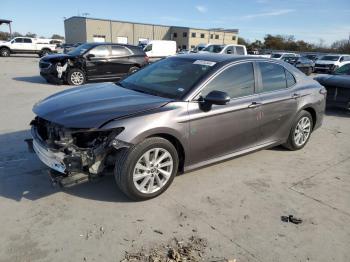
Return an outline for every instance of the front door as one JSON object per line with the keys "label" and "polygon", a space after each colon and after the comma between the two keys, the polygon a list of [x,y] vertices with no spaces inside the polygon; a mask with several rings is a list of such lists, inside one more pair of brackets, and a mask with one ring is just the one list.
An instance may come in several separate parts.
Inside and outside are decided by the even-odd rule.
{"label": "front door", "polygon": [[231,66],[220,73],[202,89],[200,96],[204,97],[213,90],[223,91],[227,93],[231,99],[229,103],[225,105],[212,105],[210,109],[201,107],[201,102],[195,101],[189,103],[188,109],[190,121],[190,141],[191,153],[190,158],[192,163],[195,164],[242,150],[255,146],[257,141],[257,135],[259,134],[258,115],[258,107],[254,106],[259,104],[259,95],[254,95],[255,85],[255,81],[253,65],[250,61]]}
{"label": "front door", "polygon": [[300,94],[297,92],[295,87],[296,83],[294,76],[282,66],[276,63],[264,62],[258,62],[258,74],[261,80],[258,90],[260,94],[261,106],[260,105],[261,115],[260,123],[261,129],[261,135],[259,139],[260,144],[277,142],[278,141],[285,140],[288,136],[297,111]]}
{"label": "front door", "polygon": [[[87,75],[88,79],[100,79],[107,78],[113,73],[110,67],[109,61],[110,53],[110,49],[108,45],[98,45],[92,49],[85,55],[86,57],[86,67]],[[92,57],[88,56],[90,55],[94,55]]]}

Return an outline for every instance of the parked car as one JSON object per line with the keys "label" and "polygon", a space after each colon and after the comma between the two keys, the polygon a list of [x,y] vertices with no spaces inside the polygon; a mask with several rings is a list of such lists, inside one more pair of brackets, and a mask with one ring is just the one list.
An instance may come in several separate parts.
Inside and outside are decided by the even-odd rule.
{"label": "parked car", "polygon": [[166,57],[170,56],[175,55],[177,50],[176,47],[176,43],[175,41],[161,40],[151,40],[153,41],[149,41],[147,45],[143,49],[149,58],[151,62],[153,62]]}
{"label": "parked car", "polygon": [[298,57],[299,55],[294,53],[280,52],[275,52],[271,54],[271,58],[274,59],[279,60],[283,60],[287,58],[289,58]]}
{"label": "parked car", "polygon": [[315,63],[311,60],[304,57],[283,57],[282,60],[291,64],[307,75],[311,75],[311,74],[314,70]]}
{"label": "parked car", "polygon": [[234,44],[226,45],[210,44],[199,52],[205,52],[221,54],[243,55],[247,55],[247,50],[245,46],[243,45],[232,45]]}
{"label": "parked car", "polygon": [[6,57],[11,55],[12,54],[37,54],[41,57],[51,53],[55,53],[57,52],[56,48],[56,44],[50,44],[49,41],[43,41],[46,39],[41,39],[26,37],[16,37],[11,40],[6,42],[1,42],[0,45],[0,56]]}
{"label": "parked car", "polygon": [[338,68],[350,61],[350,55],[336,55],[331,54],[320,57],[315,63],[315,72],[320,72],[331,73],[335,71]]}
{"label": "parked car", "polygon": [[93,84],[64,91],[51,96],[37,103],[32,110],[37,115],[31,123],[34,149],[40,159],[53,170],[54,178],[65,185],[67,181],[75,181],[75,176],[93,177],[102,174],[107,168],[113,168],[117,184],[126,195],[133,199],[149,199],[162,193],[170,186],[176,174],[261,149],[282,144],[291,150],[298,150],[304,147],[308,141],[312,132],[321,125],[325,106],[325,88],[287,63],[268,59],[250,57],[207,54],[188,54],[170,57],[149,65],[117,83]]}
{"label": "parked car", "polygon": [[115,80],[122,77],[127,74],[133,73],[148,63],[148,58],[142,49],[135,46],[118,44],[104,43],[86,43],[65,54],[49,55],[42,58],[39,63],[41,77],[42,76],[49,82],[58,84],[67,83],[70,85],[81,85],[88,81],[100,81]]}
{"label": "parked car", "polygon": [[315,62],[320,56],[317,54],[304,54],[301,56],[311,60]]}
{"label": "parked car", "polygon": [[346,109],[350,109],[350,62],[335,70],[332,74],[326,75],[319,75],[314,78],[317,81],[327,89],[327,106],[333,107],[337,107]]}
{"label": "parked car", "polygon": [[194,47],[191,51],[193,53],[199,53],[197,52],[201,51],[209,45],[207,44],[198,44],[198,45]]}

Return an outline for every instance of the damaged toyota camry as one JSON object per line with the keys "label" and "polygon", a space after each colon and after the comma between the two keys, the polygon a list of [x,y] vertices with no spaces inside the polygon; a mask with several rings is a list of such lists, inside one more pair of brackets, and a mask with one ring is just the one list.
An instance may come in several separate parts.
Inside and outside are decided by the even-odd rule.
{"label": "damaged toyota camry", "polygon": [[31,145],[41,161],[50,168],[52,177],[64,186],[86,179],[94,179],[113,170],[117,186],[129,197],[136,200],[148,199],[159,195],[169,187],[176,174],[184,172],[250,152],[282,144],[293,151],[303,148],[309,139],[312,132],[321,125],[325,106],[325,88],[290,65],[281,61],[243,56],[230,56],[215,54],[192,54],[172,57],[159,61],[144,68],[116,83],[92,84],[57,93],[37,103],[33,108],[36,118],[31,122],[33,139]]}

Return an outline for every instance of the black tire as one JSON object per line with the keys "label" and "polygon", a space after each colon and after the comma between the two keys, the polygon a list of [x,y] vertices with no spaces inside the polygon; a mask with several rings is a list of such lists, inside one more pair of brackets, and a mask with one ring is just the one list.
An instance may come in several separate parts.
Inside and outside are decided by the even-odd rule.
{"label": "black tire", "polygon": [[129,76],[130,75],[134,73],[140,69],[139,67],[135,66],[134,66],[130,68],[128,72]]}
{"label": "black tire", "polygon": [[[81,70],[77,68],[73,68],[71,69],[70,69],[67,75],[67,81],[69,85],[72,85],[77,86],[85,84],[86,80],[86,78],[85,73]],[[78,81],[76,77],[76,76],[80,76],[79,78],[82,80]]]}
{"label": "black tire", "polygon": [[9,57],[11,53],[9,48],[4,47],[0,49],[0,56],[5,57]]}
{"label": "black tire", "polygon": [[[165,139],[158,137],[154,137],[146,139],[142,142],[128,149],[122,148],[118,153],[116,159],[114,173],[117,185],[122,192],[131,199],[136,200],[145,200],[153,198],[163,193],[171,184],[173,180],[177,173],[178,169],[179,160],[177,151],[171,142]],[[169,152],[173,160],[173,168],[170,176],[166,183],[157,191],[153,193],[144,193],[139,191],[134,184],[133,178],[133,174],[135,166],[142,155],[149,150],[153,148],[162,148]]]}
{"label": "black tire", "polygon": [[[299,112],[293,124],[287,141],[283,146],[288,149],[293,151],[302,149],[307,143],[310,138],[312,131],[314,123],[311,115],[308,111],[303,110]],[[301,119],[303,118],[306,117],[309,119],[310,123],[310,131],[307,138],[303,143],[302,145],[298,145],[298,144],[295,140],[295,135],[298,124]]]}
{"label": "black tire", "polygon": [[52,52],[48,49],[44,49],[40,51],[39,56],[39,57],[43,57],[50,54]]}

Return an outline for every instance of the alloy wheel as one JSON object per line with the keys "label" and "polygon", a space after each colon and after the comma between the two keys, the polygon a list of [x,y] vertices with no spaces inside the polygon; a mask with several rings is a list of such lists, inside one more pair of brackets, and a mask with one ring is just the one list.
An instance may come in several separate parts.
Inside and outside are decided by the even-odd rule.
{"label": "alloy wheel", "polygon": [[133,181],[136,188],[139,192],[147,194],[151,194],[158,191],[166,185],[171,176],[173,169],[174,163],[173,159],[171,155],[166,149],[162,148],[153,148],[144,153],[139,159],[136,163],[133,173]]}
{"label": "alloy wheel", "polygon": [[83,84],[84,80],[84,77],[82,73],[80,72],[73,72],[71,75],[71,82],[75,85],[79,85]]}
{"label": "alloy wheel", "polygon": [[294,140],[295,144],[299,147],[303,146],[306,142],[311,132],[311,122],[309,118],[309,117],[304,116],[299,120],[294,132]]}

